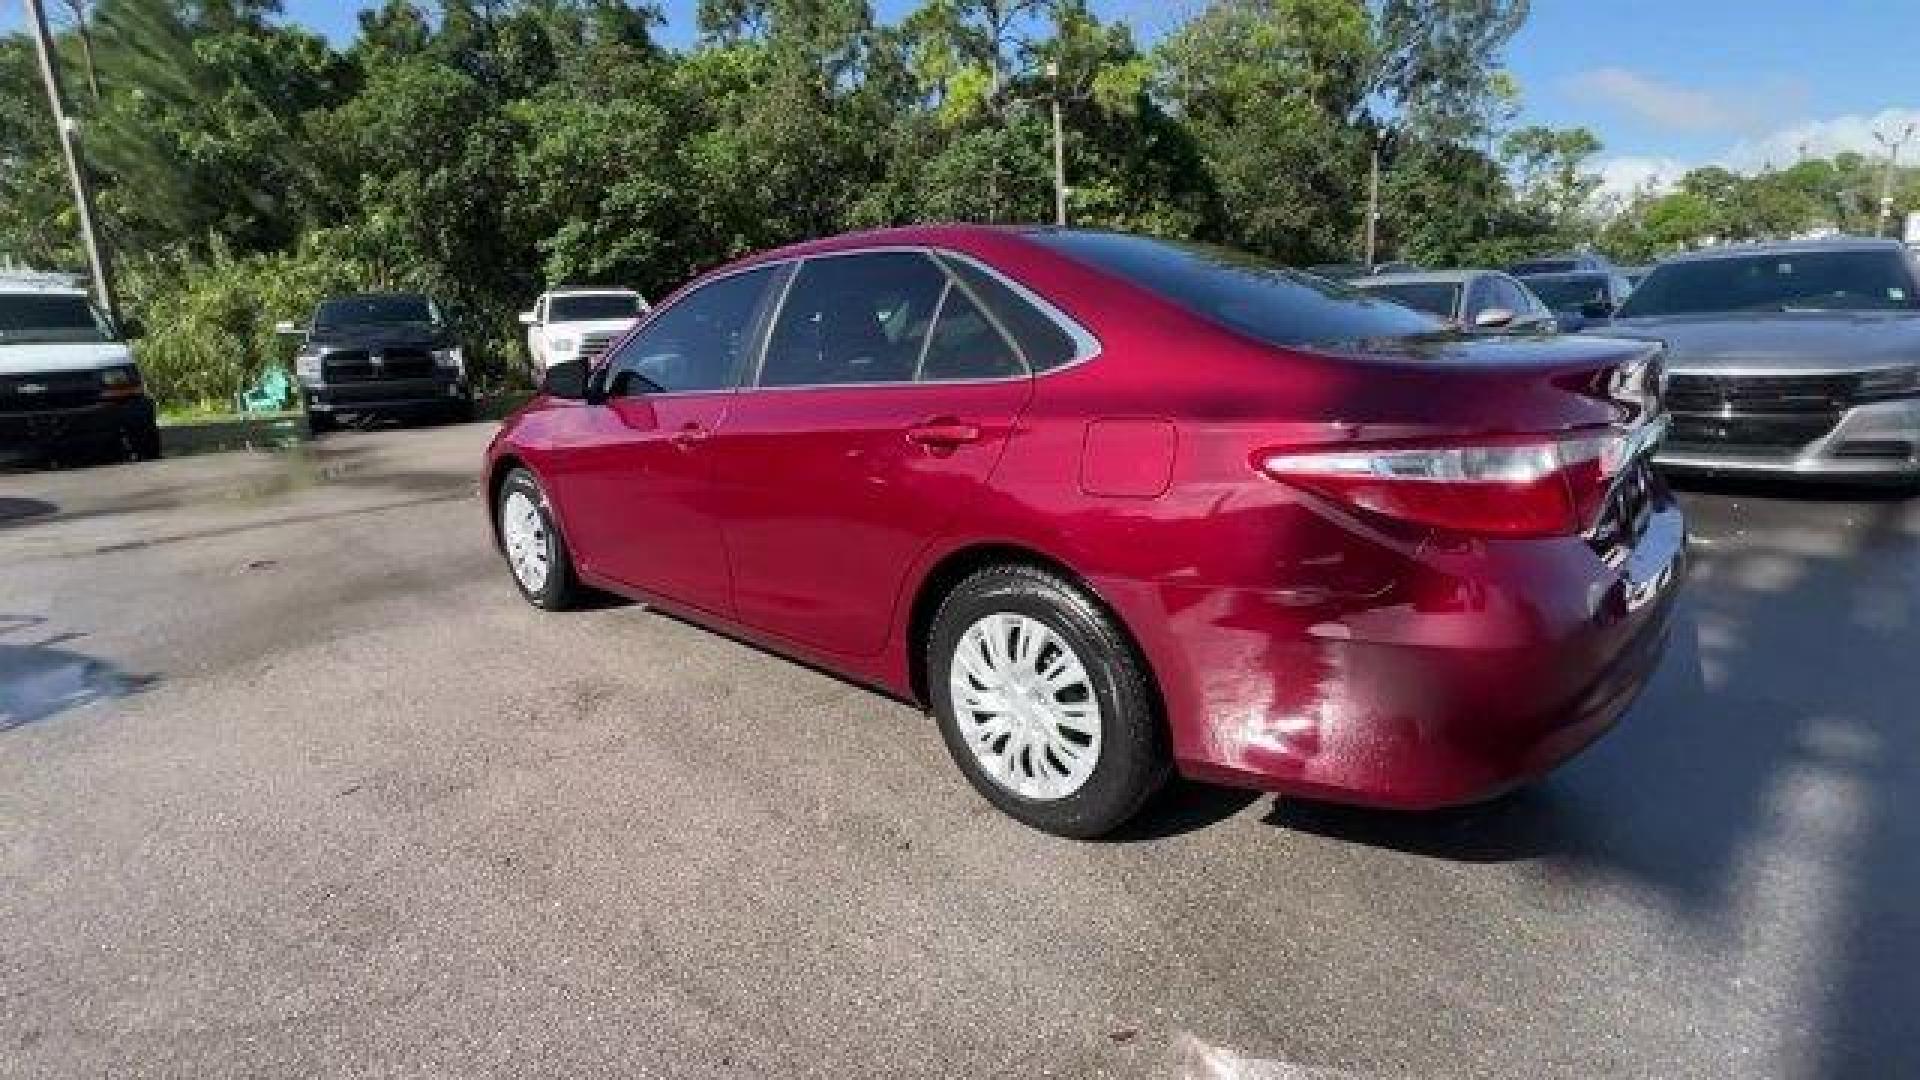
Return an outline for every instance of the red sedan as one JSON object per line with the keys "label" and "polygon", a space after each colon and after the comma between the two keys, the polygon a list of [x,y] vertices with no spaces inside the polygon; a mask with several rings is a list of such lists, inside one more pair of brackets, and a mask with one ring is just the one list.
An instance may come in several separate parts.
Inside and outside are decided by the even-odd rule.
{"label": "red sedan", "polygon": [[1477,801],[1546,772],[1611,726],[1655,667],[1685,553],[1684,522],[1647,464],[1661,433],[1659,345],[1585,337],[1462,339],[1414,311],[1226,250],[1110,233],[951,226],[848,235],[763,254],[706,275],[663,304],[593,366],[559,365],[542,395],[505,423],[488,454],[486,484],[497,538],[523,594],[542,608],[562,608],[587,587],[631,595],[931,708],[957,765],[988,800],[1029,825],[1078,838],[1106,833],[1130,818],[1169,773],[1341,801],[1417,809]]}

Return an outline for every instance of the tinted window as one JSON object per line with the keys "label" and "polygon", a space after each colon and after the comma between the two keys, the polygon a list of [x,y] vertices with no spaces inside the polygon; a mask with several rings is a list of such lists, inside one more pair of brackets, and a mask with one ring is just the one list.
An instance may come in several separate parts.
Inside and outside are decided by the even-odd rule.
{"label": "tinted window", "polygon": [[0,341],[11,342],[33,341],[50,342],[96,342],[108,339],[107,328],[85,297],[73,294],[0,294]]}
{"label": "tinted window", "polygon": [[1458,308],[1461,288],[1459,284],[1444,282],[1399,282],[1395,283],[1362,283],[1357,286],[1363,292],[1384,297],[1402,305],[1447,319],[1453,319]]}
{"label": "tinted window", "polygon": [[1430,333],[1442,328],[1433,318],[1322,278],[1289,269],[1251,255],[1215,247],[1107,233],[1042,231],[1031,234],[1033,240],[1060,253],[1152,291],[1194,313],[1247,336],[1278,345],[1342,342]]}
{"label": "tinted window", "polygon": [[1510,268],[1510,272],[1516,275],[1575,272],[1581,268],[1577,260],[1567,259],[1540,259],[1518,263]]}
{"label": "tinted window", "polygon": [[428,298],[418,295],[397,294],[350,297],[325,301],[318,310],[314,322],[317,329],[351,326],[413,324],[425,324],[437,321],[437,314]]}
{"label": "tinted window", "polygon": [[606,294],[592,295],[559,296],[551,298],[548,321],[560,322],[629,319],[637,317],[642,310],[638,297],[630,295]]}
{"label": "tinted window", "polygon": [[948,258],[942,262],[963,281],[971,292],[1013,338],[1030,368],[1036,372],[1044,372],[1069,363],[1079,356],[1079,348],[1073,337],[1050,316],[992,275],[962,259]]}
{"label": "tinted window", "polygon": [[759,384],[763,386],[834,385],[912,381],[938,304],[947,286],[947,276],[928,256],[904,251],[808,259],[803,263],[786,296],[768,345]]}
{"label": "tinted window", "polygon": [[1020,358],[999,330],[962,288],[954,287],[947,292],[927,345],[919,376],[922,381],[1008,378],[1025,374]]}
{"label": "tinted window", "polygon": [[1588,303],[1604,303],[1610,301],[1608,279],[1603,274],[1559,277],[1530,277],[1525,279],[1527,285],[1549,308],[1561,311],[1577,310]]}
{"label": "tinted window", "polygon": [[1891,250],[1789,252],[1666,263],[1656,267],[1631,295],[1622,310],[1623,317],[1742,311],[1854,310],[1910,310],[1919,305],[1907,261],[1901,253]]}
{"label": "tinted window", "polygon": [[742,360],[752,334],[754,318],[775,269],[763,267],[715,280],[679,298],[618,349],[608,365],[607,391],[614,396],[662,392],[689,392],[727,390],[736,385]]}

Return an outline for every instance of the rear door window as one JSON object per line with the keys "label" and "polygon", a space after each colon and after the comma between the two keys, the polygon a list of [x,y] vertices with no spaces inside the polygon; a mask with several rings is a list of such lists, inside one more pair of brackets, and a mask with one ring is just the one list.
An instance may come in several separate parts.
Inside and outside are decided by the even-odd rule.
{"label": "rear door window", "polygon": [[1028,234],[1033,241],[1070,258],[1133,283],[1226,328],[1255,339],[1280,346],[1339,343],[1435,333],[1445,326],[1440,320],[1334,282],[1280,266],[1256,256],[1217,247],[1109,233],[1041,230]]}
{"label": "rear door window", "polygon": [[783,301],[767,346],[758,385],[765,387],[899,383],[913,380],[949,278],[929,256],[915,252],[873,252],[810,258],[802,264]]}
{"label": "rear door window", "polygon": [[1011,344],[964,288],[954,286],[947,291],[920,365],[919,380],[927,382],[1013,378],[1024,374],[1024,365]]}

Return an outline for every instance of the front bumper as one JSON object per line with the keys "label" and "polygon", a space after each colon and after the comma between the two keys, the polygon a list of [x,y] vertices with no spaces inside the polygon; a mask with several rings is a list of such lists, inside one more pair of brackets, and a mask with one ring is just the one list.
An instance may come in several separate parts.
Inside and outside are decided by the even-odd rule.
{"label": "front bumper", "polygon": [[12,457],[33,454],[72,445],[105,443],[120,439],[123,435],[154,426],[156,419],[155,407],[149,396],[139,396],[103,401],[82,407],[28,412],[0,412],[0,456]]}
{"label": "front bumper", "polygon": [[462,373],[447,371],[423,378],[386,379],[344,383],[307,382],[302,384],[302,395],[307,411],[328,413],[333,412],[362,414],[403,412],[453,408],[471,401],[471,390]]}
{"label": "front bumper", "polygon": [[[1804,444],[1784,447],[1765,447],[1703,440],[1682,441],[1677,436],[1662,449],[1655,461],[1663,467],[1680,472],[1772,475],[1855,480],[1911,481],[1920,478],[1920,399],[1901,399],[1857,405],[1845,410],[1828,432]],[[1724,418],[1732,425],[1754,417],[1738,415]],[[1717,418],[1703,416],[1695,421],[1710,427]]]}
{"label": "front bumper", "polygon": [[1577,538],[1562,543],[1492,542],[1427,557],[1419,578],[1378,598],[1307,611],[1275,595],[1245,590],[1191,590],[1165,584],[1096,583],[1135,629],[1162,685],[1177,765],[1190,778],[1341,802],[1418,811],[1479,802],[1543,775],[1605,733],[1633,702],[1659,663],[1686,563],[1685,525],[1678,508],[1663,491],[1638,543],[1623,563],[1608,564]]}

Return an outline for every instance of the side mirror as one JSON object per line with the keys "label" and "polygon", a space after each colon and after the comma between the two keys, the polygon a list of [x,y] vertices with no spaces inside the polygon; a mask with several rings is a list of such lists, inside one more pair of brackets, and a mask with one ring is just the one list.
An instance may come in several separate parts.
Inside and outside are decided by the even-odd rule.
{"label": "side mirror", "polygon": [[525,326],[534,326],[538,324],[537,316],[535,312],[531,311],[519,312],[518,319],[519,323]]}
{"label": "side mirror", "polygon": [[543,394],[556,398],[570,400],[587,400],[592,374],[584,361],[576,359],[556,362],[546,370],[541,387]]}
{"label": "side mirror", "polygon": [[283,336],[304,336],[305,332],[299,325],[293,322],[284,320],[276,323],[275,328],[276,335]]}
{"label": "side mirror", "polygon": [[1481,310],[1473,319],[1474,327],[1480,329],[1501,329],[1510,326],[1516,318],[1516,313],[1510,309],[1501,307],[1492,307]]}
{"label": "side mirror", "polygon": [[1590,301],[1581,305],[1579,310],[1583,318],[1590,320],[1602,320],[1610,318],[1614,311],[1614,307],[1609,301]]}

